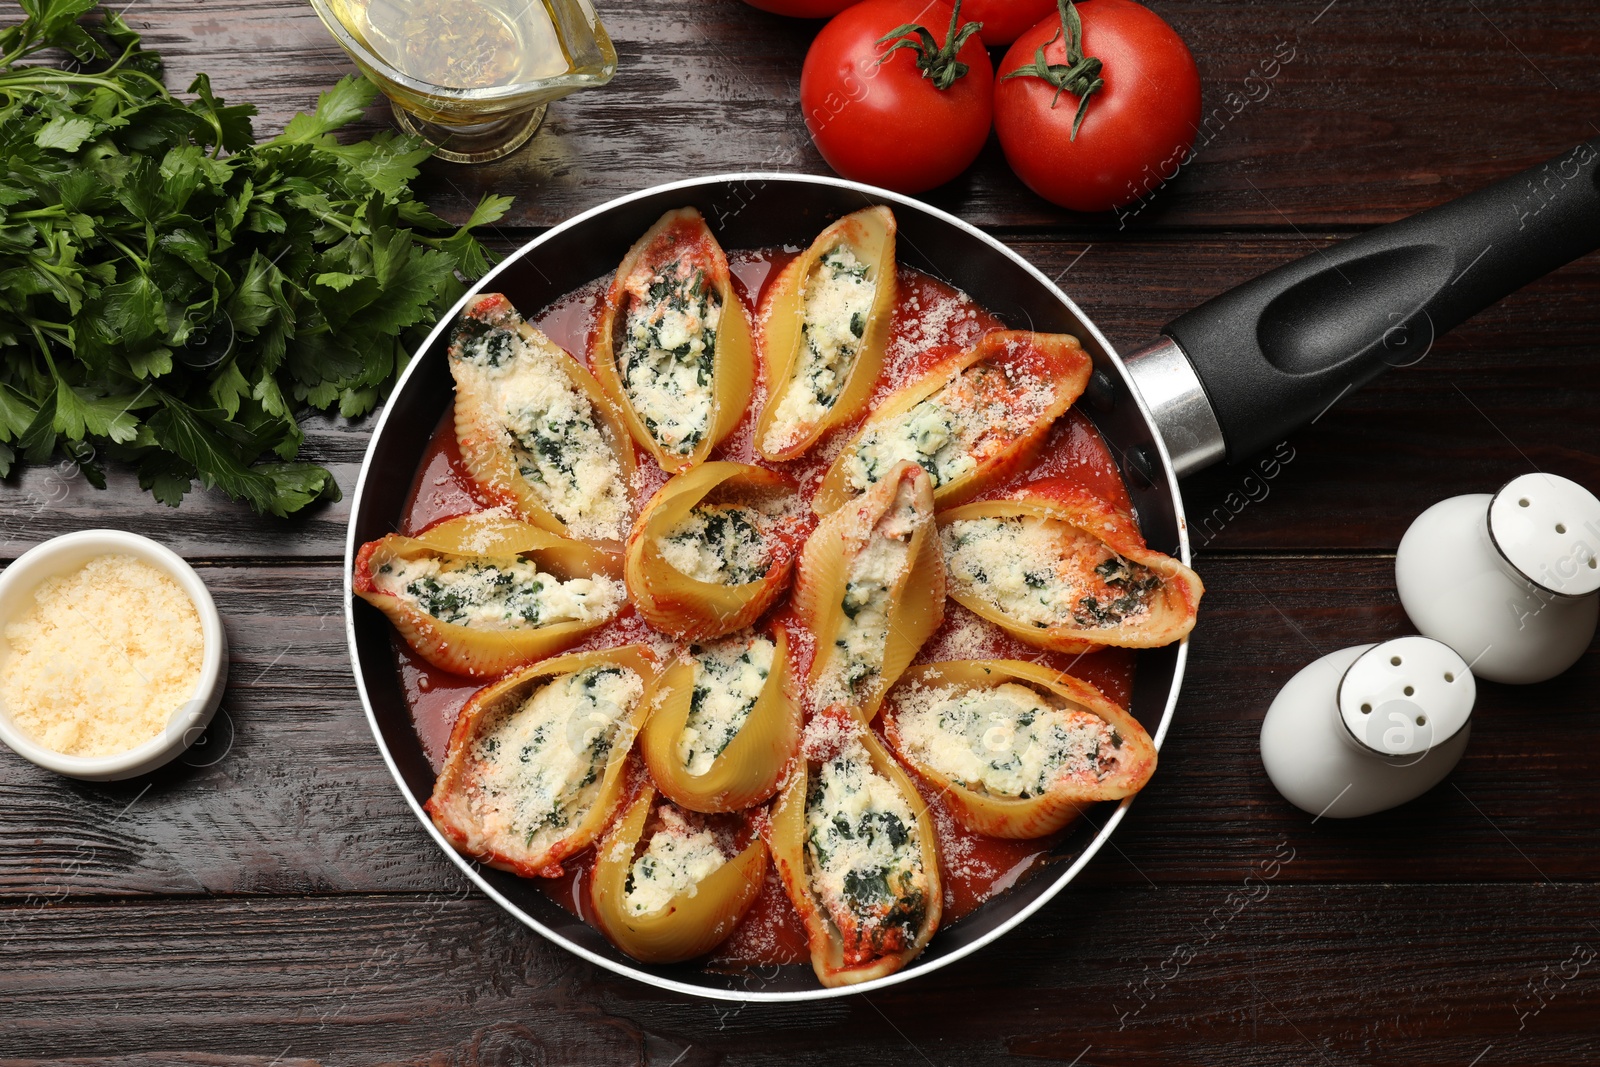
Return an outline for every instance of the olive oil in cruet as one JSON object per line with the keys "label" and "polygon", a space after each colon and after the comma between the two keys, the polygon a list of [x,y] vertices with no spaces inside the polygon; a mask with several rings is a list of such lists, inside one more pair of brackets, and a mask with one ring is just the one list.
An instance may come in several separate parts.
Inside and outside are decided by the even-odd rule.
{"label": "olive oil in cruet", "polygon": [[393,102],[401,127],[439,145],[439,157],[473,163],[506,155],[533,134],[549,101],[583,88],[606,84],[616,70],[616,54],[589,0],[311,0],[342,45]]}

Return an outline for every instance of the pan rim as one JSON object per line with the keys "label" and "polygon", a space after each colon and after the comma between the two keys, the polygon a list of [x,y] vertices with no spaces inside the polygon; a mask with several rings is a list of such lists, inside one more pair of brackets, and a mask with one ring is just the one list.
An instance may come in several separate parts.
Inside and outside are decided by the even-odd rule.
{"label": "pan rim", "polygon": [[[1135,797],[1124,798],[1074,860],[1013,915],[965,945],[938,956],[916,960],[899,971],[858,985],[787,991],[722,989],[678,981],[599,955],[538,921],[498,891],[481,873],[481,865],[458,852],[443,836],[410,790],[385,741],[362,668],[356,633],[352,578],[357,546],[355,537],[373,457],[397,398],[417,371],[422,360],[414,356],[403,371],[373,425],[352,497],[342,574],[346,640],[355,682],[373,739],[405,802],[434,842],[476,888],[514,918],[559,947],[603,969],[659,989],[708,1000],[744,1003],[797,1003],[828,1000],[891,987],[964,959],[1010,932],[1055,898],[1104,846],[1124,818]],[[471,298],[488,289],[499,275],[559,235],[632,202],[681,189],[759,182],[830,186],[854,192],[875,203],[887,203],[928,215],[977,239],[1024,270],[1068,310],[1076,322],[1098,343],[1119,375],[1148,430],[1160,474],[1173,505],[1181,562],[1192,564],[1189,533],[1181,495],[1168,450],[1150,410],[1118,353],[1092,320],[1053,281],[999,239],[960,218],[912,197],[842,178],[766,171],[716,173],[657,185],[605,201],[557,224],[511,253],[480,279],[442,316],[417,350],[429,351]],[[1187,665],[1188,638],[1177,645],[1169,691],[1152,740],[1159,751],[1171,725]]]}

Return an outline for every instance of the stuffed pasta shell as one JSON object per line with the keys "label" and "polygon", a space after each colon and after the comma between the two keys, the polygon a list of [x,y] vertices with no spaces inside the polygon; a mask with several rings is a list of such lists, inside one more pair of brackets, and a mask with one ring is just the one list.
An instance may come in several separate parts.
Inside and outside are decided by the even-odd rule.
{"label": "stuffed pasta shell", "polygon": [[493,677],[533,660],[566,650],[618,614],[627,598],[618,556],[492,511],[445,520],[414,537],[390,535],[361,547],[353,568],[353,592],[385,613],[408,644],[427,661],[444,670],[474,677]]}
{"label": "stuffed pasta shell", "polygon": [[1156,751],[1148,734],[1134,718],[1084,682],[1036,664],[1021,661],[977,660],[930,664],[909,669],[890,696],[885,715],[885,734],[896,755],[942,795],[956,818],[974,832],[1000,838],[1036,838],[1064,828],[1086,804],[1130,796],[1146,785],[1156,766]]}
{"label": "stuffed pasta shell", "polygon": [[939,523],[950,596],[1025,642],[1074,654],[1097,646],[1158,647],[1183,639],[1192,629],[1204,589],[1200,577],[1177,560],[1148,548],[1132,517],[1066,479],[1047,479],[1026,487],[1007,499],[968,504],[940,513]]}
{"label": "stuffed pasta shell", "polygon": [[799,563],[793,603],[800,619],[815,638],[815,652],[808,680],[809,695],[814,707],[842,705],[858,709],[867,721],[875,715],[883,696],[943,620],[945,581],[934,517],[932,483],[926,471],[913,461],[901,461],[866,493],[823,519],[805,546]]}
{"label": "stuffed pasta shell", "polygon": [[800,735],[799,709],[789,690],[787,634],[780,626],[770,637],[758,633],[737,635],[703,646],[693,646],[665,669],[650,694],[651,712],[640,739],[642,755],[659,790],[677,804],[698,813],[737,811],[768,800],[777,790],[784,772],[797,749]]}
{"label": "stuffed pasta shell", "polygon": [[872,980],[899,970],[919,954],[937,929],[942,913],[942,889],[934,828],[925,804],[912,783],[861,720],[847,709],[836,707],[818,713],[807,730],[805,758],[798,762],[773,810],[768,831],[772,854],[787,894],[806,926],[813,968],[822,985],[836,987]]}
{"label": "stuffed pasta shell", "polygon": [[745,414],[753,382],[753,358],[746,314],[734,290],[726,257],[698,211],[688,207],[666,213],[629,251],[617,271],[599,317],[591,363],[598,381],[621,402],[622,415],[634,440],[668,472],[677,472],[703,460]]}
{"label": "stuffed pasta shell", "polygon": [[451,735],[446,758],[426,808],[440,832],[460,851],[491,866],[529,877],[561,875],[561,862],[592,844],[610,820],[622,796],[624,765],[647,709],[642,697],[657,668],[653,656],[640,645],[555,657],[510,676],[476,693],[462,710]]}
{"label": "stuffed pasta shell", "polygon": [[475,297],[458,320],[449,349],[449,365],[456,385],[455,430],[464,464],[479,492],[495,504],[511,506],[524,520],[562,535],[590,541],[621,542],[631,521],[630,484],[634,468],[634,450],[620,416],[587,369],[525,321],[501,293]]}
{"label": "stuffed pasta shell", "polygon": [[688,640],[705,640],[746,628],[778,600],[787,587],[795,551],[788,512],[794,511],[794,482],[786,476],[754,466],[725,462],[704,463],[669,480],[648,502],[628,540],[625,579],[638,611],[655,628]]}
{"label": "stuffed pasta shell", "polygon": [[1070,407],[1087,385],[1093,362],[1075,337],[1016,331],[997,331],[986,334],[972,349],[948,360],[879,403],[833,462],[812,501],[817,513],[826,514],[871,487],[903,459],[921,464],[933,481],[935,502],[942,507],[953,506],[1006,479],[1034,460],[1053,422]]}
{"label": "stuffed pasta shell", "polygon": [[896,296],[895,221],[890,209],[879,205],[848,215],[826,228],[803,254],[790,263],[774,282],[764,308],[763,351],[768,395],[756,427],[756,449],[767,460],[789,460],[803,454],[830,428],[857,415],[875,386],[888,342]]}
{"label": "stuffed pasta shell", "polygon": [[636,799],[623,810],[599,846],[592,881],[592,899],[597,925],[615,945],[636,959],[649,963],[676,963],[707,954],[729,936],[761,892],[768,863],[768,849],[760,837],[750,833],[749,843],[737,850],[702,817],[658,800],[655,790],[645,784]]}

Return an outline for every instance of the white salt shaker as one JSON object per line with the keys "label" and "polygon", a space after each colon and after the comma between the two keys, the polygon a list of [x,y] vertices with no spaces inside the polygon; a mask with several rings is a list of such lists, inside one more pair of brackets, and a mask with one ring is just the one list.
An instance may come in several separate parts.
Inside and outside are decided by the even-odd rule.
{"label": "white salt shaker", "polygon": [[1449,645],[1465,658],[1479,677],[1506,683],[1537,683],[1562,673],[1582,655],[1593,638],[1600,609],[1600,500],[1578,483],[1556,475],[1533,473],[1511,480],[1496,493],[1459,496],[1438,503],[1417,517],[1401,541],[1396,560],[1396,580],[1400,599],[1410,619],[1421,633]]}
{"label": "white salt shaker", "polygon": [[1473,674],[1464,659],[1449,646],[1419,635],[1348,648],[1323,656],[1297,673],[1277,695],[1262,725],[1260,740],[1263,761],[1273,785],[1292,803],[1315,816],[1335,818],[1357,817],[1394,807],[1427,792],[1448,774],[1466,749],[1476,692]]}

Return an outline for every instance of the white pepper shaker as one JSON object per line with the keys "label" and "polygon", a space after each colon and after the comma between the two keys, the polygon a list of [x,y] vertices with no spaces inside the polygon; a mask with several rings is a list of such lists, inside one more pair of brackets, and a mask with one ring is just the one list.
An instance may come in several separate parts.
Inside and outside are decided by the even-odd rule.
{"label": "white pepper shaker", "polygon": [[1396,561],[1396,582],[1402,605],[1419,632],[1451,646],[1466,659],[1477,676],[1497,682],[1534,683],[1553,677],[1568,669],[1590,645],[1600,613],[1600,502],[1580,484],[1556,475],[1533,473],[1511,480],[1496,493],[1459,496],[1435,504],[1415,520],[1400,543]]}
{"label": "white pepper shaker", "polygon": [[1317,817],[1348,818],[1379,812],[1414,799],[1438,784],[1458,762],[1467,745],[1476,690],[1472,672],[1460,655],[1448,646],[1423,636],[1408,636],[1380,643],[1347,648],[1321,657],[1297,673],[1278,694],[1263,721],[1260,742],[1263,761],[1272,784],[1292,803]]}

